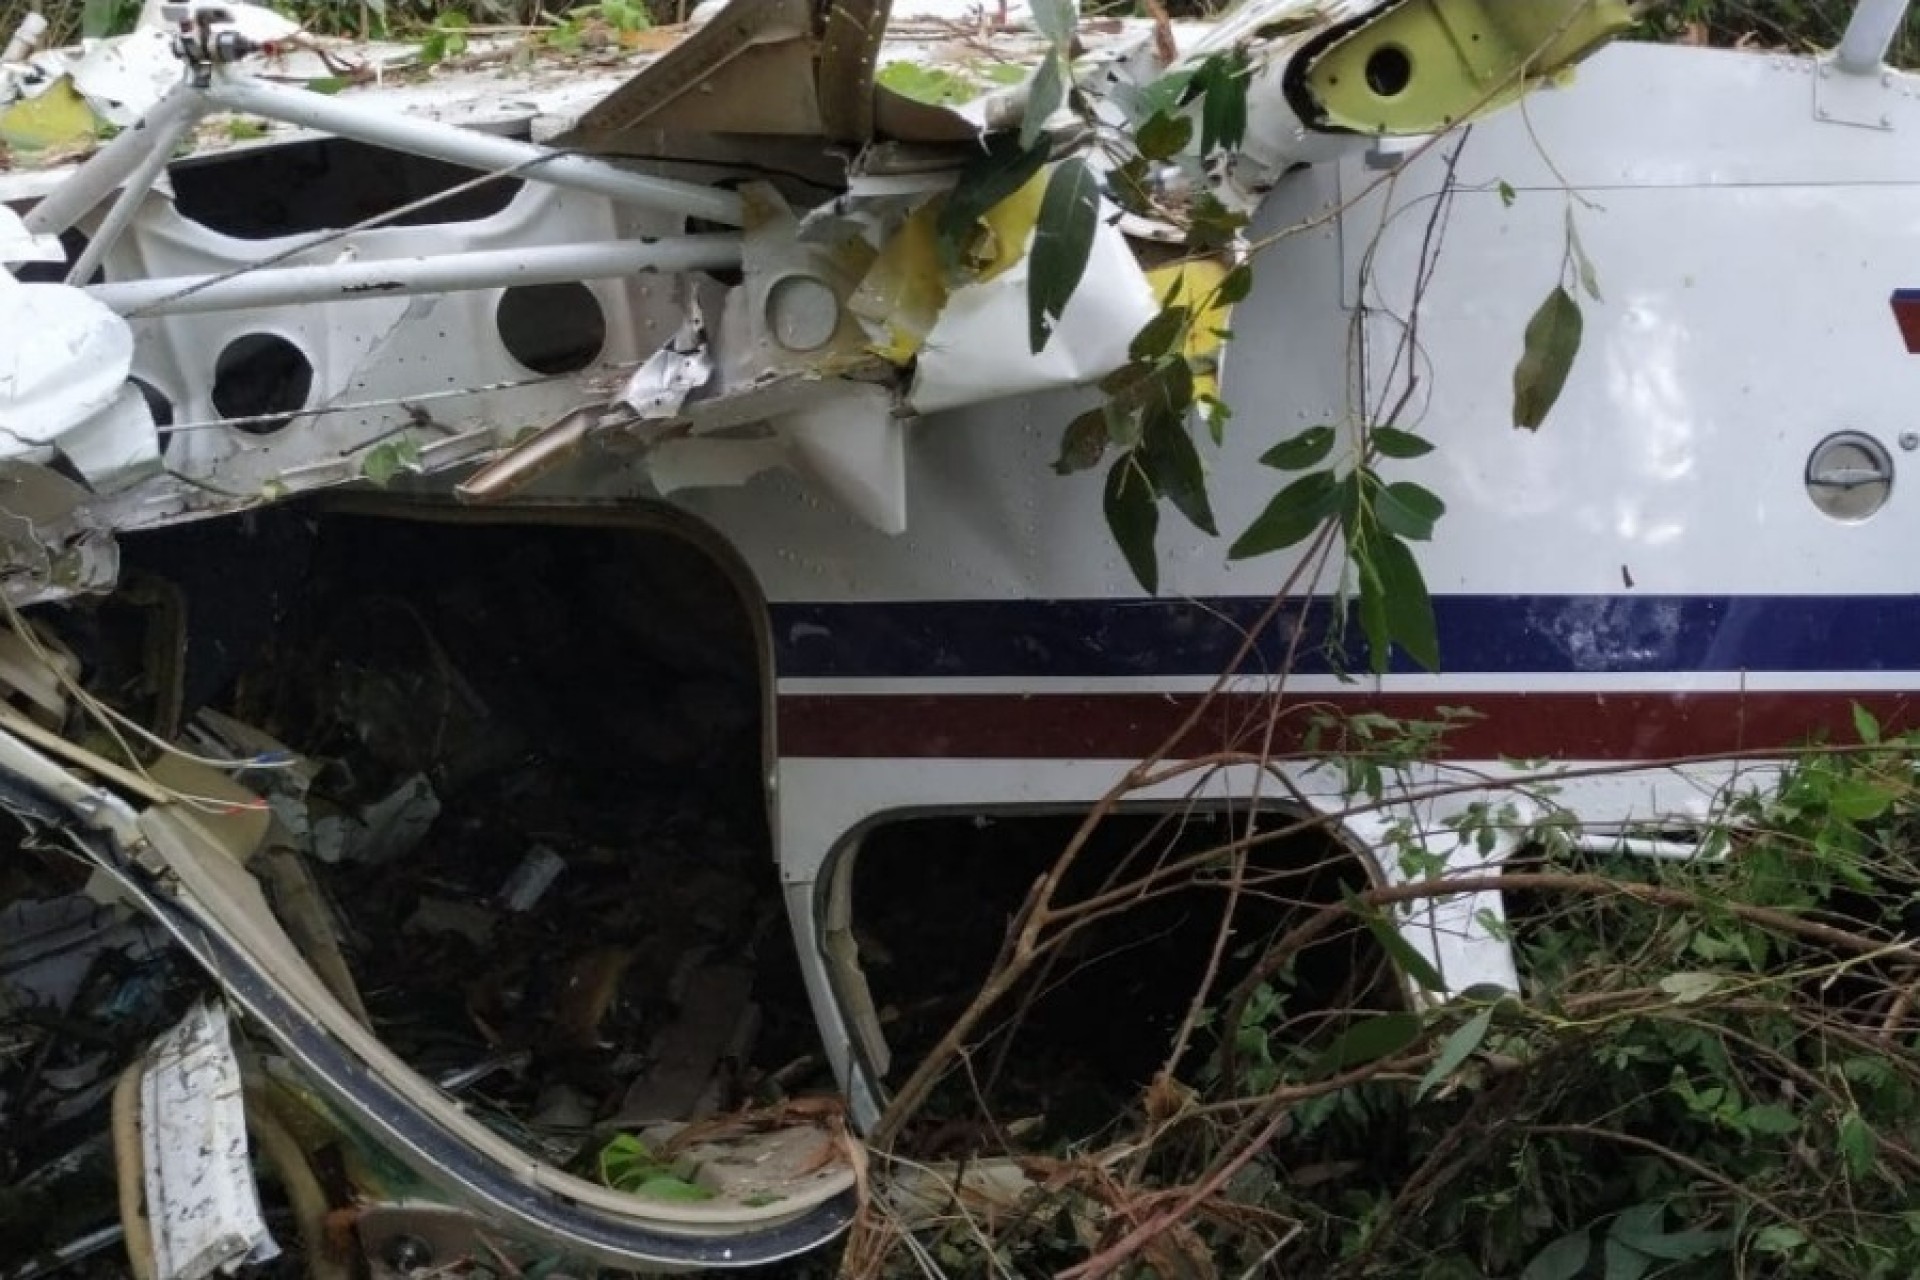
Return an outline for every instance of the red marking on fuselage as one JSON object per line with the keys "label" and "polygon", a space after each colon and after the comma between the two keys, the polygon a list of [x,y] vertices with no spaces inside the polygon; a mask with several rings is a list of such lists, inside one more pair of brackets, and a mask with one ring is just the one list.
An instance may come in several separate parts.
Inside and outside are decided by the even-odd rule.
{"label": "red marking on fuselage", "polygon": [[[1545,692],[1402,694],[1347,693],[1271,696],[1239,693],[1216,695],[1167,755],[1188,759],[1223,751],[1298,754],[1320,713],[1375,712],[1399,720],[1437,720],[1440,707],[1468,707],[1479,715],[1455,723],[1441,738],[1438,755],[1455,760],[1574,759],[1623,762],[1792,749],[1812,741],[1853,742],[1855,703],[1869,710],[1889,733],[1920,724],[1920,690],[1885,692]],[[1135,759],[1160,751],[1201,703],[1202,694],[1120,693],[785,695],[778,699],[778,752],[786,757],[1005,759]],[[1331,753],[1361,745],[1337,740],[1323,730],[1313,749]]]}

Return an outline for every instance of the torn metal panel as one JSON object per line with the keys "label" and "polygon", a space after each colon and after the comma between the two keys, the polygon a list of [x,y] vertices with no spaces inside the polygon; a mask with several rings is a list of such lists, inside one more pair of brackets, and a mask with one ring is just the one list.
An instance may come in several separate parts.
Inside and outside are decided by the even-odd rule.
{"label": "torn metal panel", "polygon": [[[0,266],[63,261],[66,253],[56,237],[29,231],[18,214],[4,204],[0,204]],[[6,284],[0,284],[0,289],[6,288]]]}
{"label": "torn metal panel", "polygon": [[[1104,221],[1063,333],[1038,357],[1016,337],[1039,181],[984,216],[980,259],[953,276],[932,245],[936,208],[982,132],[1021,123],[1028,78],[1051,47],[1020,6],[996,15],[943,3],[816,13],[778,0],[733,0],[626,60],[627,84],[558,75],[539,59],[506,77],[402,75],[330,98],[257,78],[284,57],[285,21],[252,9],[174,6],[168,20],[193,20],[175,46],[191,79],[164,85],[152,62],[163,42],[157,26],[85,51],[66,81],[90,84],[114,111],[164,90],[142,130],[124,131],[33,209],[24,227],[52,233],[110,204],[71,275],[106,270],[89,296],[131,318],[130,338],[93,318],[113,357],[51,382],[75,402],[62,453],[88,483],[91,512],[112,528],[148,527],[355,482],[422,481],[462,464],[501,460],[461,490],[494,501],[587,446],[643,455],[630,496],[739,482],[771,466],[791,466],[879,529],[903,528],[904,429],[892,418],[1093,382],[1115,368],[1147,311],[1146,282],[1123,237],[1140,220]],[[471,221],[250,239],[184,214],[159,179],[167,130],[230,109],[254,113],[307,138],[319,132],[447,162],[510,169],[528,185],[500,213]],[[1242,153],[1210,180],[1227,202],[1248,206],[1289,166],[1345,146],[1294,99],[1304,76],[1414,0],[1316,6],[1303,0],[1257,0],[1219,23],[1183,25],[1171,40],[1150,21],[1087,21],[1076,36],[1074,76],[1102,116],[1123,124],[1129,96],[1168,72],[1228,48],[1251,58],[1253,120]],[[616,165],[485,135],[522,126],[628,152],[683,138],[648,163]],[[721,189],[714,168],[688,169],[694,154],[749,172],[793,174],[782,185]],[[508,332],[505,304],[553,291],[531,339]],[[19,456],[50,461],[54,419],[39,411]],[[676,340],[695,297],[713,320],[699,352]],[[687,231],[684,216],[749,225],[743,241]],[[584,416],[621,379],[632,416]],[[858,136],[872,142],[856,160],[834,154],[833,140]],[[575,331],[557,362],[539,349],[561,330]],[[850,410],[860,426],[828,430],[833,405]],[[529,442],[529,423],[564,423]],[[42,257],[48,244],[7,239]]]}
{"label": "torn metal panel", "polygon": [[0,464],[0,589],[17,605],[112,589],[118,578],[119,552],[110,528],[89,505],[92,496],[82,487],[46,467],[12,461]]}
{"label": "torn metal panel", "polygon": [[[560,140],[560,145],[619,151],[621,136],[640,127],[713,129],[721,123],[733,126],[722,131],[777,134],[795,131],[779,114],[783,107],[817,126],[819,113],[812,100],[812,51],[807,41],[813,29],[812,7],[802,0],[729,0],[722,8],[695,24],[687,38],[584,115]],[[715,105],[695,105],[686,125],[666,115],[696,90]]]}
{"label": "torn metal panel", "polygon": [[1073,295],[1043,353],[1031,353],[1027,330],[1029,259],[1023,254],[1005,273],[954,290],[923,341],[907,402],[919,412],[930,412],[980,402],[982,387],[992,387],[996,397],[1086,384],[1125,364],[1129,341],[1158,312],[1158,301],[1125,238],[1107,217],[1098,222],[1081,287]]}
{"label": "torn metal panel", "polygon": [[633,373],[621,394],[621,399],[644,420],[675,418],[690,394],[705,386],[714,373],[703,312],[696,300],[688,303],[687,317],[680,330]]}
{"label": "torn metal panel", "polygon": [[52,284],[20,284],[0,274],[0,458],[45,463],[58,451],[99,491],[123,487],[153,472],[159,460],[158,436],[144,400],[126,384],[135,351],[132,328],[81,289]]}
{"label": "torn metal panel", "polygon": [[[172,35],[160,27],[140,27],[125,36],[93,43],[67,70],[75,89],[104,123],[123,128],[133,125],[183,78],[184,71],[172,47]],[[268,11],[256,10],[273,19],[280,38],[298,29],[295,24]],[[236,17],[246,17],[253,6],[235,5]]]}
{"label": "torn metal panel", "polygon": [[240,1067],[231,1044],[225,1005],[213,1001],[196,1007],[176,1028],[150,1048],[142,1076],[140,1113],[144,1163],[146,1216],[151,1226],[156,1280],[200,1280],[247,1260],[264,1261],[279,1253],[264,1222],[250,1161]]}

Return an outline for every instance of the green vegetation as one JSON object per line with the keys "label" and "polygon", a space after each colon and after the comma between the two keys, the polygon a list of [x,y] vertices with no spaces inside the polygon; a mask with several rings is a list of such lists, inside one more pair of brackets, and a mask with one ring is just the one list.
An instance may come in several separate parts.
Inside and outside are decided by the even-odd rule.
{"label": "green vegetation", "polygon": [[[1721,46],[1741,45],[1806,53],[1836,45],[1854,7],[1854,0],[1669,0],[1648,18],[1645,31],[1650,39],[1684,39]],[[1920,65],[1920,18],[1911,14],[1890,55],[1893,65],[1905,67]]]}
{"label": "green vegetation", "polygon": [[[1707,1280],[1798,1276],[1888,1280],[1920,1273],[1920,1212],[1910,1191],[1920,1169],[1920,950],[1911,941],[1920,889],[1920,740],[1883,741],[1871,716],[1856,714],[1859,744],[1811,752],[1771,783],[1735,797],[1692,835],[1692,856],[1663,861],[1614,853],[1553,804],[1551,785],[1518,786],[1546,816],[1523,822],[1510,805],[1471,805],[1451,825],[1471,842],[1517,841],[1522,852],[1498,872],[1446,873],[1428,851],[1437,833],[1402,833],[1401,881],[1301,911],[1281,933],[1239,943],[1237,972],[1196,995],[1196,1052],[1180,1053],[1098,1144],[1026,1153],[1019,1165],[1037,1184],[1016,1212],[957,1207],[908,1245],[897,1221],[869,1213],[849,1246],[847,1272],[870,1277],[986,1274],[1150,1277],[1264,1275],[1435,1280]],[[1445,998],[1434,970],[1389,928],[1393,915],[1457,893],[1502,890],[1509,914],[1486,925],[1515,946],[1521,989],[1472,988]],[[1333,1007],[1300,999],[1312,948],[1367,941],[1419,998],[1397,1007],[1356,977],[1353,999]],[[1071,902],[1041,887],[1013,920],[1005,965],[1045,971],[1045,955],[1100,909],[1098,897]],[[1285,883],[1254,871],[1244,846],[1159,864],[1139,890],[1163,890],[1181,877],[1240,892],[1288,893]],[[1021,1001],[1010,996],[938,1070],[965,1075]],[[1416,756],[1431,749],[1417,734],[1403,742]],[[997,971],[988,990],[1014,991]]]}

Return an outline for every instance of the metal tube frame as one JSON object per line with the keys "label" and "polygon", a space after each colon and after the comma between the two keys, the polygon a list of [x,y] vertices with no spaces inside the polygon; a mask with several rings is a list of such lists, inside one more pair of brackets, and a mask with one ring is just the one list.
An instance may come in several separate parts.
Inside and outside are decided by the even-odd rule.
{"label": "metal tube frame", "polygon": [[189,98],[184,109],[150,128],[149,148],[129,173],[101,223],[76,259],[64,282],[71,286],[82,285],[90,278],[137,213],[153,183],[168,162],[177,143],[204,115],[204,103]]}
{"label": "metal tube frame", "polygon": [[1910,0],[1858,0],[1834,57],[1835,64],[1844,72],[1863,75],[1877,74],[1884,66],[1887,53],[1900,28],[1910,4]]}
{"label": "metal tube frame", "polygon": [[524,169],[527,179],[597,194],[613,200],[737,227],[745,223],[744,203],[739,194],[699,184],[634,173],[593,158],[477,132],[442,122],[407,117],[291,86],[257,81],[222,69],[203,93],[211,109],[243,112],[373,145],[483,170]]}
{"label": "metal tube frame", "polygon": [[183,68],[183,80],[132,126],[115,137],[30,210],[23,220],[29,232],[57,235],[68,230],[117,190],[118,194],[94,240],[73,267],[68,283],[77,283],[90,275],[129,223],[181,137],[207,114],[221,110],[242,112],[380,147],[488,171],[508,171],[528,180],[586,192],[616,201],[735,227],[745,225],[744,201],[737,193],[688,182],[635,173],[594,158],[475,132],[454,125],[385,112],[300,88],[261,82],[222,66],[203,84]]}
{"label": "metal tube frame", "polygon": [[652,239],[518,247],[403,258],[363,260],[256,270],[238,275],[170,277],[111,282],[87,287],[88,294],[119,314],[158,316],[316,303],[343,302],[627,276],[644,272],[683,272],[737,268],[741,262],[741,237],[733,232]]}
{"label": "metal tube frame", "polygon": [[66,231],[147,164],[151,142],[181,119],[195,120],[205,113],[204,92],[184,80],[150,109],[143,118],[114,137],[22,217],[30,233],[58,235]]}

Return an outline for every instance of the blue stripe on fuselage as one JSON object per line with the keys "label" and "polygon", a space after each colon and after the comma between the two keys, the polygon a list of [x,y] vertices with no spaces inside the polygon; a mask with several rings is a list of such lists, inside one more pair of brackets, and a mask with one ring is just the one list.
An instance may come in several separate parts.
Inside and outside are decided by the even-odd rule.
{"label": "blue stripe on fuselage", "polygon": [[[1444,671],[1455,674],[1920,671],[1920,596],[1437,596],[1434,601]],[[1207,599],[1088,599],[774,603],[771,611],[777,673],[788,678],[1098,677],[1207,676],[1227,670],[1245,635],[1272,603],[1264,597],[1226,597]],[[1291,670],[1304,674],[1366,669],[1356,627],[1344,653],[1330,653],[1325,642],[1331,610],[1323,601],[1289,607],[1263,633],[1242,672],[1281,670],[1294,634],[1301,636]],[[1419,670],[1397,651],[1393,671]]]}

